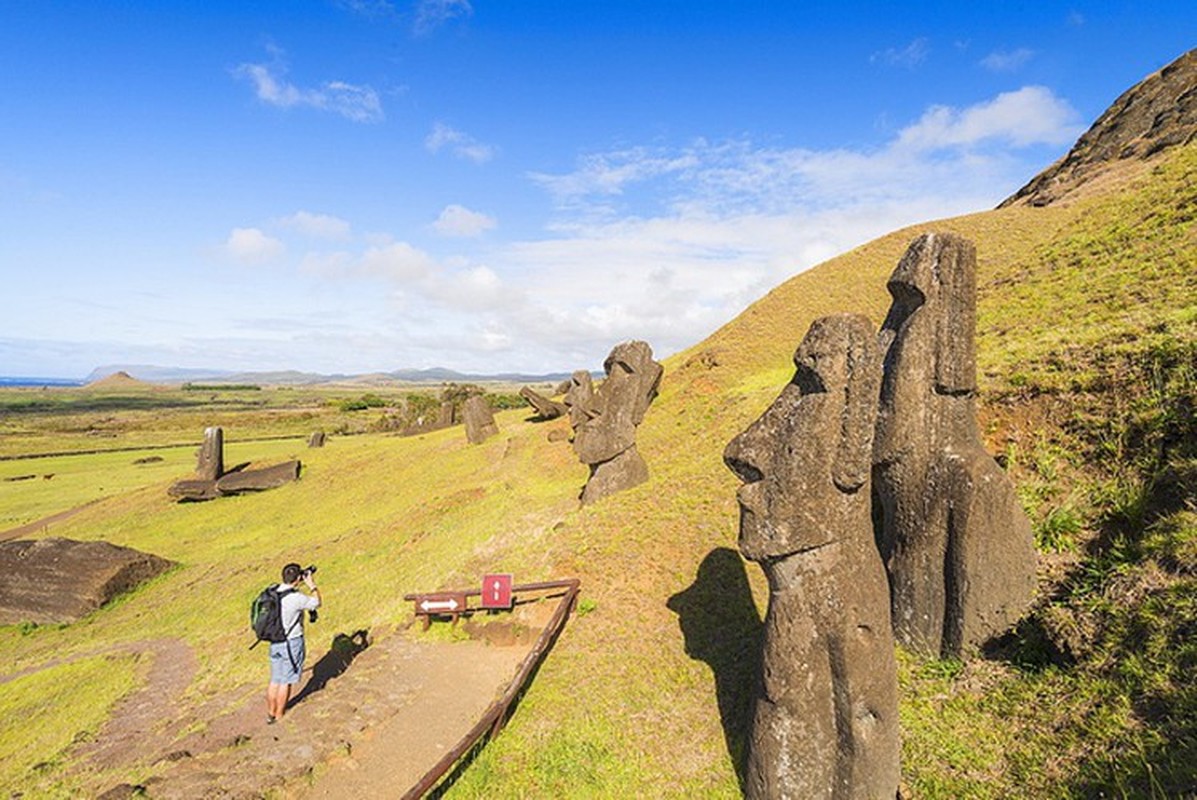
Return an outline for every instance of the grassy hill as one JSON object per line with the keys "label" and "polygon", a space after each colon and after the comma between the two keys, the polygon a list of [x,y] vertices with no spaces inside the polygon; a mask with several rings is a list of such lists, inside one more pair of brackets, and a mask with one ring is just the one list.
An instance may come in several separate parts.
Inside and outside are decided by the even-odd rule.
{"label": "grassy hill", "polygon": [[501,435],[476,448],[456,428],[410,438],[373,434],[334,439],[324,450],[303,451],[304,479],[275,491],[189,506],[168,501],[165,481],[93,504],[54,532],[75,538],[109,540],[174,559],[179,568],[74,626],[0,627],[0,655],[7,673],[32,672],[5,685],[0,714],[0,791],[27,787],[32,766],[38,793],[66,796],[152,775],[72,772],[69,743],[93,734],[115,700],[144,678],[148,664],[111,646],[177,636],[194,646],[202,666],[184,701],[194,707],[220,693],[261,683],[261,653],[247,653],[244,619],[250,598],[288,559],[317,563],[329,604],[319,623],[325,635],[367,628],[384,637],[409,618],[404,592],[473,585],[485,570],[511,571],[518,581],[580,576],[585,612],[572,621],[503,734],[480,753],[447,794],[451,797],[735,797],[766,593],[759,571],[736,552],[738,482],[720,461],[724,445],[768,405],[792,375],[791,356],[813,318],[840,310],[864,313],[879,325],[889,304],[884,282],[909,242],[922,230],[951,230],[974,240],[979,254],[978,352],[982,421],[988,447],[1008,468],[1033,519],[1041,555],[1041,589],[1035,610],[1011,637],[964,661],[925,661],[900,653],[904,783],[913,797],[1172,797],[1197,787],[1197,426],[1197,230],[1197,146],[1187,144],[1062,205],[1006,208],[897,231],[785,282],[708,339],[668,360],[662,390],[637,437],[652,474],[649,483],[584,509],[575,500],[586,473],[565,443],[549,443],[546,433],[565,423],[533,424],[522,410],[498,414]]}

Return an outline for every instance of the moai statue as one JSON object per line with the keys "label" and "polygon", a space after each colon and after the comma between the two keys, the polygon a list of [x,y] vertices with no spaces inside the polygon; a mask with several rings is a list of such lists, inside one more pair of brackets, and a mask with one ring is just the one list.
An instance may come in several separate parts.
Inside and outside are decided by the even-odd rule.
{"label": "moai statue", "polygon": [[317,430],[310,435],[308,441],[308,448],[321,448],[325,445],[326,436],[325,432],[321,430]]}
{"label": "moai statue", "polygon": [[794,356],[796,374],[774,403],[725,449],[724,461],[746,484],[737,492],[741,510],[739,546],[746,558],[760,563],[769,581],[770,597],[764,625],[761,694],[754,708],[745,776],[745,794],[750,799],[867,800],[896,798],[899,780],[899,736],[897,676],[886,576],[873,536],[870,496],[870,458],[881,370],[879,350],[871,324],[863,316],[843,314],[821,318],[813,323]]}
{"label": "moai statue", "polygon": [[223,430],[219,427],[210,427],[205,429],[203,442],[199,451],[196,472],[200,480],[214,481],[218,479],[224,474],[223,453]]}
{"label": "moai statue", "polygon": [[648,407],[656,396],[664,368],[652,358],[651,346],[642,341],[630,341],[616,345],[604,362],[606,378],[597,390],[592,390],[589,373],[574,372],[575,387],[567,394],[571,423],[575,429],[573,447],[580,460],[590,466],[590,475],[581,496],[584,505],[648,480],[648,469],[635,444],[636,427],[642,422]]}
{"label": "moai statue", "polygon": [[499,432],[495,422],[492,410],[483,396],[479,395],[473,395],[464,401],[462,415],[468,441],[472,444],[479,444]]}
{"label": "moai statue", "polygon": [[443,401],[439,408],[437,422],[437,427],[449,427],[459,421],[456,415],[454,404],[450,401]]}
{"label": "moai statue", "polygon": [[542,420],[550,420],[555,419],[567,413],[568,409],[563,403],[552,400],[538,393],[529,386],[523,386],[519,393],[536,413],[536,417]]}
{"label": "moai statue", "polygon": [[914,241],[887,282],[893,302],[879,336],[885,357],[873,459],[874,488],[880,512],[878,543],[889,574],[894,632],[899,642],[917,652],[932,657],[954,656],[1008,629],[1027,610],[1035,585],[1036,558],[1030,524],[1018,502],[1011,482],[983,447],[975,416],[975,247],[968,241],[952,234],[925,234]]}
{"label": "moai statue", "polygon": [[580,425],[598,415],[592,378],[589,372],[584,370],[578,370],[572,374],[568,387],[564,393],[563,402],[567,409],[571,428],[576,431]]}

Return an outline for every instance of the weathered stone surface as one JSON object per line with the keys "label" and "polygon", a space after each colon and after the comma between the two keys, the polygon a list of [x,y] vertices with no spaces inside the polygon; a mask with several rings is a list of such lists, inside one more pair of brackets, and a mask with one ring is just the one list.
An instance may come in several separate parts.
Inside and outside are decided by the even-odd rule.
{"label": "weathered stone surface", "polygon": [[873,457],[874,486],[881,518],[878,542],[890,576],[893,623],[896,638],[914,651],[931,656],[953,656],[1009,628],[1026,610],[1034,590],[1036,559],[1030,525],[1017,500],[1011,482],[983,448],[975,417],[975,249],[970,242],[951,234],[925,234],[909,247],[887,284],[894,301],[879,336],[886,355]]}
{"label": "weathered stone surface", "polygon": [[221,427],[210,427],[205,429],[203,442],[199,451],[196,472],[200,480],[214,481],[224,474],[223,451],[223,432]]}
{"label": "weathered stone surface", "polygon": [[168,489],[168,495],[181,500],[201,501],[214,499],[220,495],[217,489],[215,480],[185,479],[174,482]]}
{"label": "weathered stone surface", "polygon": [[301,463],[297,460],[291,460],[280,464],[258,469],[247,469],[226,474],[216,482],[216,489],[219,495],[229,495],[275,488],[298,479],[301,471]]}
{"label": "weathered stone surface", "polygon": [[569,382],[569,387],[564,393],[563,401],[568,410],[571,428],[576,430],[580,425],[598,415],[592,379],[588,371],[580,370],[573,373]]}
{"label": "weathered stone surface", "polygon": [[588,503],[643,482],[648,478],[647,464],[635,449],[635,432],[656,395],[664,368],[652,358],[651,346],[642,341],[628,341],[616,346],[605,361],[606,378],[597,390],[593,389],[589,373],[584,371],[575,372],[565,399],[570,411],[570,420],[575,432],[573,446],[580,460],[590,466],[590,478],[581,495],[582,503]]}
{"label": "weathered stone surface", "polygon": [[483,397],[479,395],[473,395],[465,400],[463,404],[463,419],[467,440],[472,444],[479,444],[498,433],[498,428],[495,422],[492,409]]}
{"label": "weathered stone surface", "polygon": [[324,446],[326,439],[326,435],[324,431],[313,431],[308,440],[308,448],[321,448]]}
{"label": "weathered stone surface", "polygon": [[566,379],[557,385],[554,390],[554,396],[558,396],[563,395],[568,392],[572,384],[571,379]]}
{"label": "weathered stone surface", "polygon": [[441,404],[438,415],[437,422],[437,427],[447,427],[456,423],[457,421],[454,403],[450,401],[446,401]]}
{"label": "weathered stone surface", "polygon": [[1068,153],[1003,202],[1000,207],[1018,204],[1044,206],[1066,199],[1085,183],[1098,177],[1120,162],[1144,161],[1170,148],[1184,145],[1197,139],[1197,49],[1191,50],[1160,70],[1150,75],[1120,96],[1080,138]]}
{"label": "weathered stone surface", "polygon": [[880,353],[870,321],[858,315],[836,315],[815,321],[795,354],[796,375],[769,409],[726,447],[724,461],[746,483],[737,493],[741,509],[739,545],[745,557],[760,563],[769,581],[770,597],[764,626],[762,693],[754,709],[744,787],[747,798],[800,798],[807,800],[895,798],[899,780],[899,739],[897,678],[886,575],[874,541],[870,499],[870,458],[881,370]]}
{"label": "weathered stone surface", "polygon": [[568,409],[564,403],[558,402],[545,397],[526,385],[518,392],[536,412],[536,416],[543,420],[555,419],[568,413]]}
{"label": "weathered stone surface", "polygon": [[100,541],[81,542],[58,537],[38,540],[18,540],[0,543],[0,613],[0,624],[31,622],[42,624],[72,622],[97,609],[118,595],[130,590],[171,567],[172,562],[154,555]]}

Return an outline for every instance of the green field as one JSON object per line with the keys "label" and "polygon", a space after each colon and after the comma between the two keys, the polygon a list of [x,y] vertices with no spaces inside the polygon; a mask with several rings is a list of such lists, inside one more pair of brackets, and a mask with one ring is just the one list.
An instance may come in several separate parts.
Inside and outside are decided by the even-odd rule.
{"label": "green field", "polygon": [[[1042,556],[1037,607],[1006,642],[961,661],[925,661],[900,653],[904,783],[912,798],[1182,797],[1197,784],[1197,401],[1197,144],[1173,150],[1132,181],[1066,206],[1003,209],[897,231],[783,283],[706,341],[668,359],[660,395],[637,434],[652,477],[642,486],[582,509],[575,500],[587,473],[568,447],[520,409],[499,413],[500,436],[471,447],[458,427],[412,437],[370,431],[369,419],[322,402],[290,403],[284,392],[247,392],[237,405],[180,403],[155,395],[127,407],[50,394],[35,408],[0,399],[0,455],[82,449],[123,447],[181,443],[153,465],[133,465],[139,451],[0,462],[0,478],[35,473],[36,479],[0,483],[0,526],[101,499],[49,532],[78,539],[103,539],[175,559],[180,567],[74,626],[0,627],[0,656],[9,672],[30,669],[33,676],[5,685],[4,702],[24,719],[0,714],[0,753],[38,749],[37,790],[66,797],[153,774],[94,775],[72,771],[70,741],[95,729],[113,700],[138,679],[136,671],[112,669],[85,709],[68,695],[45,692],[54,660],[155,637],[181,637],[203,661],[185,700],[194,708],[218,691],[256,682],[258,661],[245,650],[243,618],[250,598],[284,560],[319,563],[322,583],[337,599],[323,619],[327,631],[386,630],[408,618],[404,592],[473,584],[484,570],[512,571],[519,581],[579,576],[589,612],[572,621],[503,734],[488,746],[447,793],[451,797],[736,797],[765,590],[759,570],[737,555],[736,478],[721,464],[722,447],[769,404],[792,373],[791,353],[815,317],[844,310],[864,313],[879,325],[888,305],[884,282],[909,242],[924,229],[952,230],[975,241],[979,255],[978,349],[982,425],[990,451],[1003,458],[1033,521]],[[199,430],[222,423],[231,441],[228,460],[302,457],[302,480],[270,492],[182,506],[169,500],[165,487],[191,469]],[[307,450],[300,440],[252,441],[335,426],[349,424],[321,450]],[[29,758],[0,759],[0,792],[27,786]],[[185,601],[196,591],[210,598],[202,610]]]}

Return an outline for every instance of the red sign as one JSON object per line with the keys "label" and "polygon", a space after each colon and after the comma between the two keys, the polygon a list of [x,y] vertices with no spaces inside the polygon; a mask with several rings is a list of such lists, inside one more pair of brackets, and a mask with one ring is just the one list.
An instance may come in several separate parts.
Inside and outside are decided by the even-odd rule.
{"label": "red sign", "polygon": [[513,578],[511,574],[489,574],[483,576],[482,589],[482,598],[481,607],[485,609],[510,609],[513,605],[513,596],[512,592]]}

